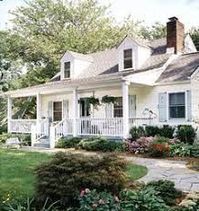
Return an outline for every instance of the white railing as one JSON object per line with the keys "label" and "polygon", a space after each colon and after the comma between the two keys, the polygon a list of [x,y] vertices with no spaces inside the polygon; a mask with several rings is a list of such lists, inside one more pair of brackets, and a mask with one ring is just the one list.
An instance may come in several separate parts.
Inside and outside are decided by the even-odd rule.
{"label": "white railing", "polygon": [[41,121],[37,123],[37,130],[36,139],[38,140],[44,137],[48,137],[49,135],[49,121],[48,119],[45,119],[41,120]]}
{"label": "white railing", "polygon": [[55,131],[55,141],[59,140],[60,138],[64,136],[71,135],[73,134],[73,120],[71,119],[65,119],[55,125],[53,126]]}
{"label": "white railing", "polygon": [[14,119],[10,120],[10,132],[17,133],[31,133],[31,127],[32,125],[36,125],[36,120],[34,119]]}
{"label": "white railing", "polygon": [[141,126],[152,125],[153,123],[153,118],[129,118],[129,124],[130,128],[134,126]]}
{"label": "white railing", "polygon": [[119,137],[123,135],[123,118],[79,118],[81,119],[77,119],[77,134],[80,135],[97,135],[110,136]]}

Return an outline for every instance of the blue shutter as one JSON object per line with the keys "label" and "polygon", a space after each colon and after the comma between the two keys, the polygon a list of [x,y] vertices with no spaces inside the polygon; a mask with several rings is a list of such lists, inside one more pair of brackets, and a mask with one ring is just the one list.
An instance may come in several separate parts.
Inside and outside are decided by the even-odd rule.
{"label": "blue shutter", "polygon": [[166,122],[167,120],[167,93],[165,92],[163,93],[159,93],[158,97],[159,105],[158,104],[159,112],[159,122]]}
{"label": "blue shutter", "polygon": [[49,122],[52,122],[52,117],[53,107],[53,103],[54,102],[50,101],[48,103],[48,114]]}
{"label": "blue shutter", "polygon": [[129,118],[136,118],[136,95],[129,95]]}
{"label": "blue shutter", "polygon": [[69,104],[68,100],[63,100],[63,119],[65,119],[69,117]]}
{"label": "blue shutter", "polygon": [[187,113],[187,121],[192,121],[192,110],[191,95],[191,90],[187,90],[187,101],[186,105],[187,109],[186,107]]}

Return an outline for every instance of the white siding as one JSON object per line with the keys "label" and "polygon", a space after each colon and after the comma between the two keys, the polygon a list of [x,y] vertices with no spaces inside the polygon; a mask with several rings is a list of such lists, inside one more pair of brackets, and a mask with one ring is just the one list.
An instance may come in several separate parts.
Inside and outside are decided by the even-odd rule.
{"label": "white siding", "polygon": [[[193,97],[192,95],[193,104],[192,102],[193,108],[192,107],[193,116],[199,116],[199,83],[193,86],[193,85],[187,83],[187,84],[166,85],[162,86],[148,87],[134,87],[132,84],[129,90],[129,95],[136,95],[136,118],[148,117],[143,114],[144,109],[147,108],[157,114],[157,118],[155,120],[155,124],[187,124],[186,119],[182,120],[169,120],[164,123],[159,123],[158,112],[159,114],[158,105],[158,94],[162,92],[178,92],[190,90],[192,86],[192,91]],[[72,93],[61,94],[49,95],[42,96],[42,116],[47,117],[48,101],[58,101],[69,100],[69,118],[71,118],[72,102]],[[108,88],[103,90],[99,90],[84,92],[78,94],[78,98],[85,97],[89,97],[94,95],[96,97],[100,99],[106,95],[116,96],[117,97],[122,96],[121,86],[118,85],[118,88]],[[96,109],[92,109],[92,113],[91,116],[97,118],[105,118],[105,106],[101,105]]]}

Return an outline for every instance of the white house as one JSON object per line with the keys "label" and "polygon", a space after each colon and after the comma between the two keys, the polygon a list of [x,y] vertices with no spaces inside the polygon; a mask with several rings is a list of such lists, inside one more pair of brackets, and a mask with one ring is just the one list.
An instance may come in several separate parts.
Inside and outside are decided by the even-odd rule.
{"label": "white house", "polygon": [[[85,55],[69,51],[65,53],[60,62],[60,72],[47,83],[18,90],[13,91],[9,91],[3,94],[8,98],[8,131],[14,133],[31,133],[32,139],[32,146],[39,146],[40,143],[45,144],[53,148],[57,140],[63,136],[100,136],[125,138],[129,136],[129,129],[134,125],[167,125],[189,124],[196,125],[199,118],[199,54],[190,36],[184,34],[184,26],[176,17],[172,17],[167,24],[167,37],[149,42],[139,41],[127,36],[123,40],[119,45],[111,49],[100,52]],[[12,119],[12,98],[36,96],[37,102],[37,119]],[[101,104],[95,107],[90,101],[98,102]]]}

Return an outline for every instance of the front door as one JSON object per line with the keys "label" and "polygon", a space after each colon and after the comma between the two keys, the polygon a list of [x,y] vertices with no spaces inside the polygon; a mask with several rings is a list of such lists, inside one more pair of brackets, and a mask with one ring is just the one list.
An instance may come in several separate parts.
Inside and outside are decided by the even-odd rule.
{"label": "front door", "polygon": [[91,129],[91,123],[89,119],[86,119],[90,117],[91,113],[91,107],[89,103],[88,102],[87,98],[80,98],[80,118],[82,118],[81,121],[81,134],[89,134],[89,133]]}
{"label": "front door", "polygon": [[80,98],[80,117],[90,117],[91,109],[91,107],[89,103],[88,102],[87,98]]}

